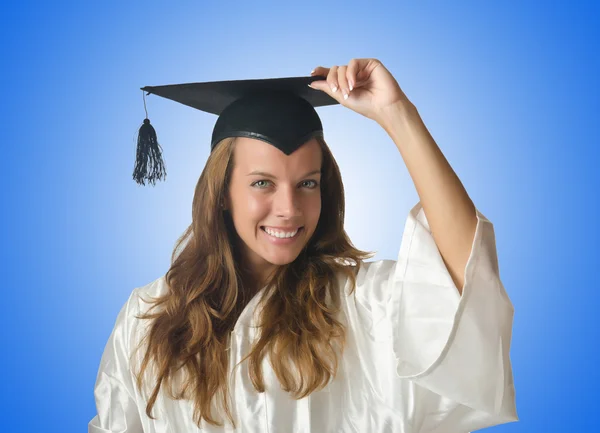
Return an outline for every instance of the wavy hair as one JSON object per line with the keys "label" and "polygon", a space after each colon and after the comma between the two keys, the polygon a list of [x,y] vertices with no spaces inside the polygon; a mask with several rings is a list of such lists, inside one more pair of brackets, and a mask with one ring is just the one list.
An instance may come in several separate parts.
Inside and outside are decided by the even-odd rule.
{"label": "wavy hair", "polygon": [[[137,318],[151,320],[148,330],[138,349],[145,343],[146,351],[135,380],[141,391],[144,373],[152,363],[155,382],[146,407],[146,414],[153,419],[151,412],[163,385],[172,399],[190,399],[194,401],[194,422],[200,427],[202,419],[213,425],[222,426],[211,414],[211,401],[219,399],[228,418],[235,427],[228,400],[227,378],[229,362],[229,339],[239,316],[251,298],[252,291],[244,285],[244,272],[235,248],[236,236],[230,213],[219,208],[227,194],[234,162],[235,138],[227,138],[220,142],[210,155],[195,189],[192,207],[192,223],[178,240],[172,255],[172,263],[166,275],[168,292],[153,301],[150,310]],[[269,356],[272,367],[284,390],[299,399],[325,387],[338,368],[336,347],[344,348],[346,336],[343,324],[335,318],[339,308],[340,287],[336,284],[338,272],[345,273],[350,279],[353,292],[356,284],[356,274],[362,260],[372,257],[373,253],[360,251],[353,246],[344,229],[345,197],[339,168],[325,141],[317,137],[322,151],[321,212],[315,232],[297,258],[291,263],[277,267],[267,282],[261,300],[263,306],[258,326],[261,331],[250,352],[240,363],[248,359],[249,375],[257,392],[265,392],[261,363],[265,356]],[[185,378],[178,389],[174,389],[175,377],[181,371]]]}

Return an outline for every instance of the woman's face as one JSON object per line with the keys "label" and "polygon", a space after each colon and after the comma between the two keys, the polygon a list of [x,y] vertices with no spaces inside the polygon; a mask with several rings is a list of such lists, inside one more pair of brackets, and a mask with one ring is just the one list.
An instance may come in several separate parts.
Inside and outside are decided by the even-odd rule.
{"label": "woman's face", "polygon": [[286,264],[295,260],[316,229],[321,209],[321,168],[322,153],[319,143],[313,138],[288,156],[272,145],[260,140],[242,137],[237,138],[234,151],[234,166],[232,172],[226,209],[230,211],[237,234],[242,241],[242,256],[245,263],[261,283],[276,266]]}

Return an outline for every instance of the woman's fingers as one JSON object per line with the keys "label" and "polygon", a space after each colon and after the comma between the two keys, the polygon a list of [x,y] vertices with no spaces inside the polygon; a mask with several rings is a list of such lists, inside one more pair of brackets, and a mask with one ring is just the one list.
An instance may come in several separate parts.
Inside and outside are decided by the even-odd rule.
{"label": "woman's fingers", "polygon": [[339,66],[338,69],[337,79],[338,85],[342,93],[344,99],[347,99],[350,91],[347,76],[347,66],[343,65],[345,66]]}
{"label": "woman's fingers", "polygon": [[[348,65],[335,65],[330,68],[326,68],[318,65],[311,73],[312,76],[321,76],[325,77],[326,85],[328,86],[332,96],[339,100],[343,97],[344,100],[348,98],[352,90],[363,83],[364,79],[361,75],[369,59],[351,59]],[[315,89],[324,90],[325,83],[322,84],[317,82],[310,85]]]}
{"label": "woman's fingers", "polygon": [[344,99],[347,99],[349,94],[349,88],[348,81],[346,75],[347,66],[339,66],[335,65],[330,68],[327,75],[327,82],[332,92],[332,93],[336,94],[339,90],[342,94]]}
{"label": "woman's fingers", "polygon": [[321,66],[317,66],[312,72],[311,70],[311,76],[322,76],[326,77],[327,76],[329,72],[329,68],[326,68]]}
{"label": "woman's fingers", "polygon": [[324,76],[332,92],[336,93],[338,89],[341,89],[342,94],[347,95],[355,88],[360,80],[359,77],[361,70],[365,65],[360,62],[367,59],[351,59],[348,65],[334,66],[327,68],[320,66],[316,67],[311,73],[312,76]]}
{"label": "woman's fingers", "polygon": [[348,81],[349,89],[351,91],[352,91],[357,82],[357,78],[359,70],[359,61],[356,59],[351,59],[348,65],[346,72],[346,76]]}
{"label": "woman's fingers", "polygon": [[329,67],[329,72],[327,76],[327,82],[330,88],[333,93],[336,93],[339,87],[337,77],[338,73],[338,69],[337,65],[335,65],[330,68]]}

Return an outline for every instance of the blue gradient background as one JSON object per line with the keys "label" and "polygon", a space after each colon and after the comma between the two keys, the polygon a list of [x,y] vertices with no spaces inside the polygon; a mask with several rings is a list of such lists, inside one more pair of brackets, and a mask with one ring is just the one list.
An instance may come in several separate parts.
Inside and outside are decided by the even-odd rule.
{"label": "blue gradient background", "polygon": [[[184,2],[169,10],[163,2],[23,2],[3,3],[0,10],[2,53],[2,225],[2,371],[1,431],[82,432],[95,414],[93,388],[101,355],[119,310],[133,289],[152,281],[167,272],[174,243],[190,222],[193,190],[207,157],[214,117],[155,96],[147,97],[149,114],[163,148],[169,177],[155,187],[138,187],[132,179],[136,132],[144,117],[141,86],[201,81],[307,75],[317,65],[345,64],[353,57],[378,57],[399,81],[479,209],[495,224],[502,280],[516,308],[512,354],[520,422],[488,429],[500,432],[582,432],[597,429],[599,373],[598,185],[600,104],[599,77],[599,6],[577,1],[568,6],[529,1],[508,2],[304,2],[295,4]],[[347,192],[347,230],[357,247],[378,252],[376,259],[395,259],[408,212],[419,198],[394,143],[377,124],[341,106],[320,109],[328,141],[341,167]]]}

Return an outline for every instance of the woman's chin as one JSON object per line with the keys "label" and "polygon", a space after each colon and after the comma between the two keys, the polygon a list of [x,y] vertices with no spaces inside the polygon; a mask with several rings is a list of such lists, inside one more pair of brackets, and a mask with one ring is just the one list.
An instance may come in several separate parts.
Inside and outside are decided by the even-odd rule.
{"label": "woman's chin", "polygon": [[292,262],[297,258],[298,254],[292,255],[294,256],[287,254],[276,254],[276,255],[265,257],[263,258],[266,260],[271,264],[279,266],[286,265]]}

